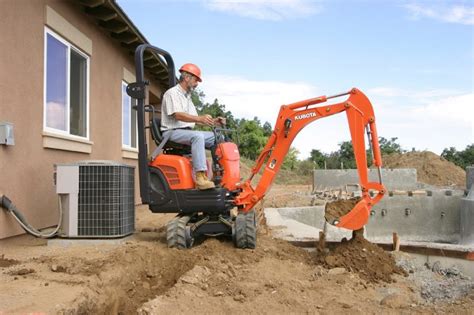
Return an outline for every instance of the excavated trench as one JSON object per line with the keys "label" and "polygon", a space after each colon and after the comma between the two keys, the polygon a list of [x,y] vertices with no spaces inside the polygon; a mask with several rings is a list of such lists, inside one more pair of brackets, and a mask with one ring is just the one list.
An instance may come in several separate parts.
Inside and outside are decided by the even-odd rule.
{"label": "excavated trench", "polygon": [[[48,253],[26,259],[10,255],[0,257],[2,285],[7,285],[2,292],[21,292],[33,288],[26,303],[47,313],[74,314],[106,313],[123,314],[190,313],[208,313],[217,310],[252,313],[273,312],[304,312],[309,310],[323,309],[330,313],[346,311],[352,308],[359,311],[374,312],[380,308],[380,301],[389,293],[398,292],[406,303],[399,307],[403,309],[414,303],[423,307],[433,299],[448,301],[461,298],[472,290],[472,283],[455,269],[444,269],[434,264],[430,269],[415,263],[406,256],[396,258],[362,239],[344,241],[338,245],[331,244],[321,253],[310,252],[267,234],[259,234],[258,247],[254,250],[238,250],[229,240],[209,239],[188,250],[167,249],[164,232],[138,232],[133,238],[118,245],[98,246],[87,246],[77,245],[66,248],[51,249]],[[33,311],[30,306],[20,307],[17,302],[12,301],[12,313],[16,310]],[[4,298],[0,294],[0,305],[6,306]],[[469,305],[467,300],[461,300],[462,305]],[[40,307],[46,296],[48,302]],[[417,300],[421,294],[423,299]],[[10,286],[16,284],[16,289]]]}
{"label": "excavated trench", "polygon": [[132,242],[102,258],[98,260],[91,260],[86,258],[78,259],[65,259],[61,257],[53,257],[42,260],[46,264],[52,266],[58,271],[73,277],[88,278],[87,286],[83,294],[70,305],[64,307],[63,313],[106,313],[133,314],[144,303],[155,296],[163,294],[173,287],[181,276],[194,267],[199,258],[197,255],[185,255],[177,250],[170,250],[161,242],[157,244],[150,243],[142,244]]}
{"label": "excavated trench", "polygon": [[[164,242],[143,244],[133,243],[110,254],[108,258],[99,261],[77,260],[70,264],[52,259],[44,263],[55,262],[62,271],[72,276],[80,274],[97,279],[89,284],[85,294],[71,305],[64,309],[64,313],[108,313],[129,314],[137,312],[141,314],[150,314],[172,311],[176,307],[183,312],[193,311],[192,306],[182,307],[188,300],[190,305],[195,304],[209,303],[209,308],[199,309],[204,311],[218,308],[220,302],[231,303],[232,307],[240,307],[254,295],[277,292],[279,287],[292,282],[292,277],[298,278],[301,268],[315,270],[322,277],[315,279],[325,285],[329,293],[333,290],[340,290],[341,283],[346,288],[377,288],[395,284],[401,281],[412,281],[414,289],[414,296],[420,295],[422,303],[428,304],[437,301],[453,301],[469,294],[474,288],[474,284],[470,279],[454,268],[443,269],[436,265],[427,266],[417,263],[406,254],[392,255],[359,236],[336,245],[330,244],[324,253],[309,253],[286,242],[273,239],[261,235],[259,248],[255,250],[236,250],[230,241],[211,239],[194,248],[183,251],[165,248]],[[342,268],[357,276],[353,282],[347,278],[326,281],[334,277],[331,273]],[[286,298],[295,296],[298,286],[297,281]],[[288,269],[293,267],[298,269],[286,275],[279,268]],[[262,274],[262,270],[273,270],[267,278]],[[415,297],[409,296],[407,301],[413,301]]]}
{"label": "excavated trench", "polygon": [[[251,250],[240,250],[235,248],[231,240],[223,239],[209,239],[188,250],[170,249],[166,247],[166,240],[164,232],[148,232],[134,235],[141,240],[127,242],[99,259],[84,257],[80,258],[61,255],[41,258],[41,263],[49,267],[53,266],[57,273],[62,273],[72,281],[75,277],[88,284],[80,297],[75,299],[73,303],[62,308],[59,313],[110,313],[129,314],[137,312],[147,301],[152,300],[158,296],[165,297],[173,291],[184,290],[178,296],[186,295],[190,287],[205,293],[211,296],[229,296],[238,300],[244,291],[238,284],[235,288],[227,285],[238,276],[240,269],[247,265],[251,266],[267,259],[289,260],[300,263],[310,264],[312,261],[308,253],[284,241],[274,240],[264,236],[260,237],[259,249]],[[167,311],[173,311],[171,305]]]}

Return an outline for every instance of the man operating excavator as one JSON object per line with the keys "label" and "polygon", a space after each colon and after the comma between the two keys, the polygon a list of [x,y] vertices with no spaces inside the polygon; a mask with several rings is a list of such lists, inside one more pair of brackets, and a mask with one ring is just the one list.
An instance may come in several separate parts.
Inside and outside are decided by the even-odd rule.
{"label": "man operating excavator", "polygon": [[179,69],[180,75],[178,84],[166,91],[163,96],[162,107],[161,128],[164,137],[168,137],[169,141],[191,146],[192,160],[193,167],[195,174],[195,180],[196,188],[203,190],[214,188],[215,184],[207,177],[207,167],[205,149],[209,149],[215,142],[213,133],[209,131],[198,131],[192,130],[196,123],[207,126],[224,125],[226,121],[223,117],[214,118],[210,115],[203,115],[199,116],[192,101],[191,94],[202,80],[201,77],[201,70],[195,65],[190,63],[186,63]]}

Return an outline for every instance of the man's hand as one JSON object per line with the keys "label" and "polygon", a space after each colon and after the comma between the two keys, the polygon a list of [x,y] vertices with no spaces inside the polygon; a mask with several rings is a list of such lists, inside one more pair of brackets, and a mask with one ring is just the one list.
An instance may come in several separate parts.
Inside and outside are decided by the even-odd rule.
{"label": "man's hand", "polygon": [[199,123],[203,124],[204,125],[211,126],[211,127],[215,125],[215,122],[211,115],[205,114],[207,115],[198,116],[199,118]]}
{"label": "man's hand", "polygon": [[222,117],[218,116],[220,117],[218,117],[214,119],[214,123],[219,125],[223,127],[224,126],[226,125],[226,118]]}

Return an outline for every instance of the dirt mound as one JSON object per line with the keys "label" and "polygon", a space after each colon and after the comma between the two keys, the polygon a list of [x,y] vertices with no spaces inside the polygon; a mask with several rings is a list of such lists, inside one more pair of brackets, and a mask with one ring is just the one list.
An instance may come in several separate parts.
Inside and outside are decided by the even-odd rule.
{"label": "dirt mound", "polygon": [[377,282],[381,281],[388,282],[393,282],[391,275],[396,274],[406,275],[406,273],[402,268],[397,266],[393,257],[378,246],[367,241],[363,236],[363,231],[360,230],[355,233],[353,238],[348,241],[344,238],[340,244],[333,244],[329,251],[323,252],[318,252],[317,261],[324,266],[330,268],[342,267],[349,271],[358,273],[360,277],[369,282]]}
{"label": "dirt mound", "polygon": [[465,187],[466,181],[466,172],[461,168],[434,153],[427,151],[421,152],[410,152],[402,154],[395,153],[393,154],[383,156],[383,164],[385,168],[415,168],[417,172],[418,181],[427,184],[439,186],[452,186]]}
{"label": "dirt mound", "polygon": [[325,210],[325,217],[326,221],[331,222],[338,219],[343,216],[350,212],[361,199],[362,198],[352,198],[354,199],[343,200],[339,200],[332,202],[330,202],[326,203]]}
{"label": "dirt mound", "polygon": [[0,258],[0,268],[7,267],[14,265],[19,263],[20,262],[14,259],[9,259],[4,257],[4,255],[1,255]]}

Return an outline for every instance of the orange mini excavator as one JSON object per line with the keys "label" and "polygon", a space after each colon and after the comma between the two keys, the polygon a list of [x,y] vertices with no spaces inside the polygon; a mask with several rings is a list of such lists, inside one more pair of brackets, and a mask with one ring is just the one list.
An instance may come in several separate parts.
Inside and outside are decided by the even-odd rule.
{"label": "orange mini excavator", "polygon": [[[217,188],[201,191],[195,189],[189,147],[170,142],[163,138],[160,129],[160,121],[153,106],[144,104],[146,96],[148,83],[144,78],[144,54],[145,50],[163,57],[168,67],[169,87],[175,86],[176,82],[174,62],[168,52],[148,44],[142,44],[135,50],[136,82],[128,85],[127,92],[136,102],[138,129],[140,194],[143,204],[148,204],[151,211],[155,213],[178,213],[167,225],[167,241],[169,247],[186,248],[191,247],[195,239],[204,236],[226,235],[232,238],[237,248],[256,248],[256,220],[253,208],[266,194],[279,170],[294,139],[301,129],[313,121],[339,113],[346,112],[362,191],[362,198],[349,213],[330,223],[338,227],[354,230],[362,228],[368,221],[370,210],[384,195],[385,189],[382,184],[380,170],[382,164],[373,108],[367,97],[359,90],[354,88],[348,92],[332,96],[322,96],[286,105],[281,106],[275,126],[248,179],[243,182],[240,177],[240,158],[237,145],[229,140],[225,129],[214,128],[215,144],[211,149],[213,178]],[[379,171],[379,182],[369,182],[365,141],[365,130],[373,156],[373,160]],[[150,129],[157,147],[149,158],[146,137],[146,129]],[[264,170],[259,182],[254,188],[251,181],[264,165]],[[348,97],[340,103],[324,105],[328,100],[346,96]],[[145,112],[149,113],[149,125],[145,125]]]}

